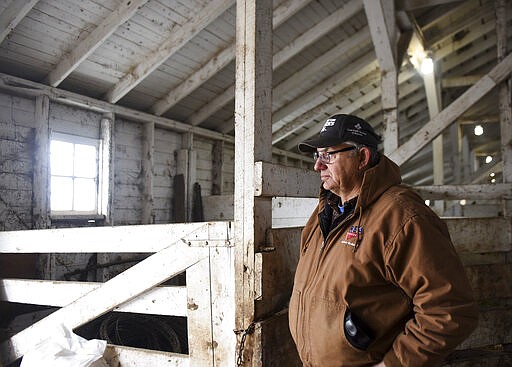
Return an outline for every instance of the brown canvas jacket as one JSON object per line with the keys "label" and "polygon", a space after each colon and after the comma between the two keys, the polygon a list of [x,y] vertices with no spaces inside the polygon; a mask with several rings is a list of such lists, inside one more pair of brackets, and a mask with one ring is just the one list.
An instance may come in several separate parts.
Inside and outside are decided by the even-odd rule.
{"label": "brown canvas jacket", "polygon": [[[404,366],[439,366],[446,355],[470,334],[476,326],[478,316],[471,289],[461,263],[452,245],[446,225],[430,209],[416,193],[402,185],[398,166],[383,155],[378,165],[365,172],[361,191],[354,212],[324,238],[319,223],[319,214],[324,208],[326,192],[322,188],[319,203],[303,230],[300,249],[301,253],[295,277],[294,286],[289,308],[289,322],[291,332],[304,366],[318,367],[341,366],[368,366],[384,360],[387,367]],[[366,351],[354,347],[346,340],[343,322],[347,309],[356,315],[371,331],[374,339]]]}

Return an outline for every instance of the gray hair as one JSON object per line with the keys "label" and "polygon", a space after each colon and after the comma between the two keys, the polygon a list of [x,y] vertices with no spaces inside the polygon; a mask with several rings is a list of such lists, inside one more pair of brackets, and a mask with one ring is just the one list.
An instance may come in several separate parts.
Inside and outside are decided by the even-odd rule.
{"label": "gray hair", "polygon": [[376,148],[368,146],[363,144],[357,143],[351,141],[347,141],[346,143],[356,147],[356,151],[352,152],[352,155],[356,155],[362,147],[366,147],[370,152],[370,156],[367,169],[373,167],[379,163],[380,159],[380,153]]}

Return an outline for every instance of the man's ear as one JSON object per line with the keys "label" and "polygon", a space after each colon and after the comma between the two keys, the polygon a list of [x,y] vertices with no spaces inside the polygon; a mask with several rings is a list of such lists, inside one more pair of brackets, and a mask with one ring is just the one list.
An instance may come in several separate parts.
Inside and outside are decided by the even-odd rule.
{"label": "man's ear", "polygon": [[362,147],[359,152],[359,158],[360,160],[359,165],[359,169],[363,169],[367,168],[369,163],[371,154],[369,149],[366,147]]}

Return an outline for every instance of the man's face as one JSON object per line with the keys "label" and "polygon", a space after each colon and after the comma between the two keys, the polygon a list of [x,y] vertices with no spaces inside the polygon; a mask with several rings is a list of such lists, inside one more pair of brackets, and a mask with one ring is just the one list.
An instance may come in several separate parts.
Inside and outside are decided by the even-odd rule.
{"label": "man's face", "polygon": [[[346,143],[327,148],[318,148],[317,151],[320,156],[315,163],[314,169],[320,173],[324,189],[332,191],[344,200],[350,199],[352,193],[358,191],[361,183],[361,176],[359,168],[360,165],[359,154],[353,146]],[[323,154],[340,150],[353,147],[354,149],[331,154],[328,160],[322,158]]]}

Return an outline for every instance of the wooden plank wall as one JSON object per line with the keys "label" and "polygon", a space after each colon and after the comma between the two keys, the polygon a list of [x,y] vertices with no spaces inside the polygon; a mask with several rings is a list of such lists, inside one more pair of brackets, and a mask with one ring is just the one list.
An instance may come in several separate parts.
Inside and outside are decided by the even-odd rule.
{"label": "wooden plank wall", "polygon": [[[0,230],[20,230],[32,228],[32,184],[35,99],[20,97],[0,93]],[[142,168],[143,129],[142,124],[114,117],[114,140],[115,144],[113,164],[114,170],[114,178],[112,218],[114,225],[141,224],[143,182],[141,174]],[[154,157],[154,206],[153,210],[155,223],[167,223],[175,221],[172,214],[173,182],[177,165],[175,151],[182,148],[182,134],[156,127],[155,132]],[[50,101],[50,127],[53,131],[98,139],[100,134],[101,113],[63,105]],[[197,151],[197,176],[203,196],[210,195],[212,186],[211,180],[213,140],[195,137],[193,149]],[[223,156],[223,192],[232,193],[234,188],[234,146],[224,143]]]}
{"label": "wooden plank wall", "polygon": [[480,313],[479,325],[470,337],[459,346],[458,350],[447,359],[446,366],[455,367],[486,366],[507,366],[512,365],[511,347],[512,343],[512,224],[510,218],[496,217],[494,218],[461,218],[445,219],[456,249],[463,262],[474,291],[475,297],[479,305]]}
{"label": "wooden plank wall", "polygon": [[33,165],[31,148],[34,137],[33,131],[34,123],[34,112],[35,108],[34,101],[2,94],[0,94],[0,230],[32,229],[32,177]]}

